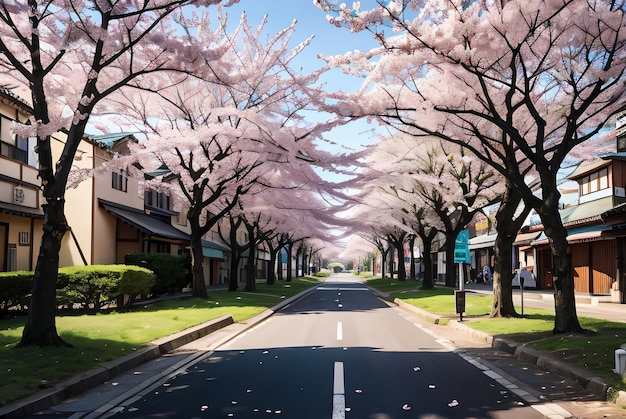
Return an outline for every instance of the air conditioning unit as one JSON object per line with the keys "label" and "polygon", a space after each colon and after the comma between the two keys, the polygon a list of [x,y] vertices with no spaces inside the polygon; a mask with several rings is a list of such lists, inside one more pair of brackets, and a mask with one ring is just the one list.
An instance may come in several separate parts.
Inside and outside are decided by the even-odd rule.
{"label": "air conditioning unit", "polygon": [[614,195],[617,197],[626,197],[626,189],[622,187],[615,187],[614,190]]}

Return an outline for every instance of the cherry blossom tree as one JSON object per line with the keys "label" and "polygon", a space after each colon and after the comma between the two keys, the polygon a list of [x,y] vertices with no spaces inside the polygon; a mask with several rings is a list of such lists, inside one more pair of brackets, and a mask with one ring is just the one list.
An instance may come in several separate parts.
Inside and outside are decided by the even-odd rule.
{"label": "cherry blossom tree", "polygon": [[[455,287],[454,243],[459,232],[467,226],[477,213],[500,199],[501,194],[500,179],[488,165],[465,151],[463,147],[443,144],[434,137],[424,139],[404,134],[399,134],[387,138],[380,142],[371,156],[371,174],[366,175],[371,179],[370,183],[380,190],[392,196],[395,200],[383,199],[387,204],[400,210],[396,217],[401,224],[427,241],[435,235],[434,230],[442,232],[445,236],[446,262],[446,285]],[[426,283],[426,287],[431,287],[432,283]]]}
{"label": "cherry blossom tree", "polygon": [[[141,2],[114,2],[55,0],[3,1],[0,6],[0,85],[23,88],[29,91],[33,114],[30,124],[14,125],[14,131],[22,137],[36,137],[39,169],[44,200],[44,215],[43,236],[34,276],[34,283],[27,322],[19,346],[67,346],[57,334],[55,320],[55,290],[61,241],[68,228],[64,213],[66,185],[73,159],[91,115],[102,111],[107,101],[122,90],[135,88],[165,71],[192,72],[203,63],[202,52],[209,48],[197,43],[189,34],[192,29],[173,17],[181,16],[181,7],[186,5],[205,6],[221,3],[217,0],[148,0]],[[65,132],[66,140],[61,156],[53,156],[49,138],[52,133]]]}
{"label": "cherry blossom tree", "polygon": [[364,270],[366,271],[371,270],[375,276],[373,264],[377,255],[377,248],[373,243],[373,238],[368,237],[364,232],[359,232],[359,234],[352,235],[348,240],[344,249],[339,253],[339,257],[354,260],[363,260]]}
{"label": "cherry blossom tree", "polygon": [[360,231],[360,236],[371,242],[380,251],[382,258],[381,276],[385,278],[387,270],[392,278],[394,255],[398,254],[399,265],[397,271],[399,280],[406,280],[406,271],[404,267],[404,243],[406,239],[412,232],[406,224],[399,200],[390,195],[387,182],[388,178],[381,175],[373,176],[362,174],[360,181],[360,193],[353,198],[360,202],[349,212],[349,216],[353,221],[355,230]]}
{"label": "cherry blossom tree", "polygon": [[[363,226],[360,233],[360,237],[372,244],[377,250],[379,254],[380,252],[382,262],[381,265],[381,270],[380,274],[383,279],[386,275],[385,263],[390,247],[386,242],[384,237],[378,232],[375,227],[371,226]],[[374,265],[371,269],[375,270]]]}
{"label": "cherry blossom tree", "polygon": [[[221,230],[222,239],[232,248],[229,290],[237,290],[238,284],[239,260],[244,252],[248,252],[246,282],[246,291],[255,291],[255,272],[251,269],[255,260],[254,253],[256,248],[264,242],[270,250],[270,266],[271,272],[267,282],[272,285],[275,281],[274,271],[277,255],[283,248],[298,245],[299,250],[295,255],[301,255],[300,250],[306,249],[307,260],[327,245],[331,245],[337,239],[330,234],[330,230],[345,222],[336,218],[337,208],[328,204],[323,198],[331,196],[344,201],[347,197],[332,183],[321,179],[311,162],[313,157],[320,158],[326,153],[310,150],[308,159],[295,159],[291,161],[273,165],[258,179],[255,188],[241,197],[237,206],[229,211],[230,224],[229,231]],[[239,227],[247,229],[246,239],[242,241],[236,233]]]}
{"label": "cherry blossom tree", "polygon": [[[464,145],[506,177],[525,202],[539,214],[550,242],[556,314],[553,333],[577,332],[582,330],[576,314],[572,263],[564,228],[558,209],[560,194],[557,187],[557,172],[569,152],[576,146],[592,139],[602,130],[620,108],[626,95],[624,2],[575,0],[559,1],[460,2],[445,0],[406,2],[384,0],[371,10],[362,11],[345,7],[329,19],[336,25],[345,24],[355,30],[372,29],[381,43],[383,55],[370,75],[372,81],[382,82],[378,87],[364,91],[361,113],[376,114],[418,135],[427,134]],[[529,170],[539,182],[540,195],[528,183]],[[389,37],[376,29],[386,25],[394,27],[395,36]],[[321,7],[331,11],[335,6],[326,1],[318,1]],[[362,72],[368,57],[361,56],[359,63]],[[350,61],[344,57],[334,60],[339,64]]]}
{"label": "cherry blossom tree", "polygon": [[[144,168],[165,166],[176,175],[178,182],[171,192],[188,207],[187,216],[190,223],[194,296],[207,297],[203,266],[202,237],[216,225],[223,216],[230,214],[233,229],[241,223],[255,233],[254,240],[262,241],[264,237],[258,229],[258,217],[240,203],[242,196],[248,193],[258,196],[263,190],[282,187],[285,176],[292,182],[306,184],[312,172],[304,166],[316,161],[332,164],[336,158],[315,149],[314,141],[326,131],[343,122],[341,117],[314,124],[305,121],[302,113],[312,110],[310,96],[321,97],[323,93],[314,85],[323,70],[302,76],[290,68],[290,63],[309,43],[310,39],[290,48],[290,41],[295,29],[295,23],[267,39],[263,34],[266,19],[255,28],[249,24],[244,14],[232,34],[226,32],[225,23],[220,26],[221,34],[216,36],[216,31],[203,35],[219,41],[220,56],[210,62],[210,71],[205,71],[196,78],[188,77],[169,88],[154,86],[146,97],[145,90],[128,98],[126,102],[134,103],[134,119],[142,126],[148,127],[148,140],[141,143],[124,165],[136,159]],[[240,244],[232,236],[229,241],[238,251],[252,252],[259,242]],[[230,289],[237,289],[237,272],[231,272]],[[155,188],[168,187],[157,179],[151,186]],[[254,280],[250,279],[247,290],[254,288]],[[160,100],[154,100],[155,93]]]}

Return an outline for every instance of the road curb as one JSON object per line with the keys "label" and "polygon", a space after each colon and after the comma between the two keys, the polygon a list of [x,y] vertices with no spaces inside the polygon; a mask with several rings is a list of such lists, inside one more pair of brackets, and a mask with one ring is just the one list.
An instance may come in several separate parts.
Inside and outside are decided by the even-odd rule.
{"label": "road curb", "polygon": [[[573,379],[596,396],[606,401],[609,389],[612,387],[601,378],[589,373],[587,370],[570,365],[542,351],[534,349],[524,344],[512,340],[496,337],[483,332],[478,331],[456,320],[450,320],[447,326],[455,329],[480,342],[485,342],[491,345],[495,349],[507,352],[511,354],[518,359],[534,364],[545,370],[560,376]],[[419,315],[427,319],[438,319],[442,318],[397,299],[396,299],[393,301],[401,308],[411,313]],[[434,321],[435,324],[443,324],[439,321]]]}
{"label": "road curb", "polygon": [[[85,371],[59,383],[51,388],[43,390],[0,408],[0,419],[21,418],[42,411],[71,397],[75,396],[93,388],[139,365],[152,360],[225,327],[235,324],[232,315],[225,315],[166,337],[155,340],[147,344],[145,348],[139,349],[133,353],[103,364],[90,370]],[[233,334],[215,344],[222,344],[258,324],[272,315],[277,311],[302,298],[316,289],[319,285],[315,285],[281,302],[244,322],[244,326]]]}
{"label": "road curb", "polygon": [[[473,329],[459,321],[443,316],[436,315],[417,307],[397,298],[392,298],[393,303],[403,310],[411,314],[419,316],[432,323],[453,328],[477,341],[489,343],[492,348],[507,352],[519,359],[536,365],[545,370],[555,374],[573,379],[595,395],[606,401],[610,385],[601,378],[590,374],[587,370],[567,364],[542,351],[536,350],[518,342],[508,339],[496,337]],[[387,301],[391,300],[390,294],[381,292],[368,286],[378,297]],[[620,396],[624,401],[626,405],[626,392],[620,392]]]}

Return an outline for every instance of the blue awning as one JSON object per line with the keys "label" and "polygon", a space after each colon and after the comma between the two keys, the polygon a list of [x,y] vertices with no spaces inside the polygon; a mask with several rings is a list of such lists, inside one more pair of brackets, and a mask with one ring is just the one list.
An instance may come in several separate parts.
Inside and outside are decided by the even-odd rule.
{"label": "blue awning", "polygon": [[215,259],[219,259],[224,260],[224,252],[230,252],[230,248],[222,244],[214,242],[207,240],[202,240],[202,244],[203,256],[209,258]]}

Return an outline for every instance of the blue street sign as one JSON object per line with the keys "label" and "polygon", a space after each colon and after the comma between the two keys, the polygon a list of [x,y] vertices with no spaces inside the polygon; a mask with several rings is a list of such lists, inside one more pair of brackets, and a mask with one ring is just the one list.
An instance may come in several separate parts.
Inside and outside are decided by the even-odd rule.
{"label": "blue street sign", "polygon": [[454,256],[454,263],[470,263],[471,261],[469,250],[469,230],[461,230],[458,235],[455,241]]}

